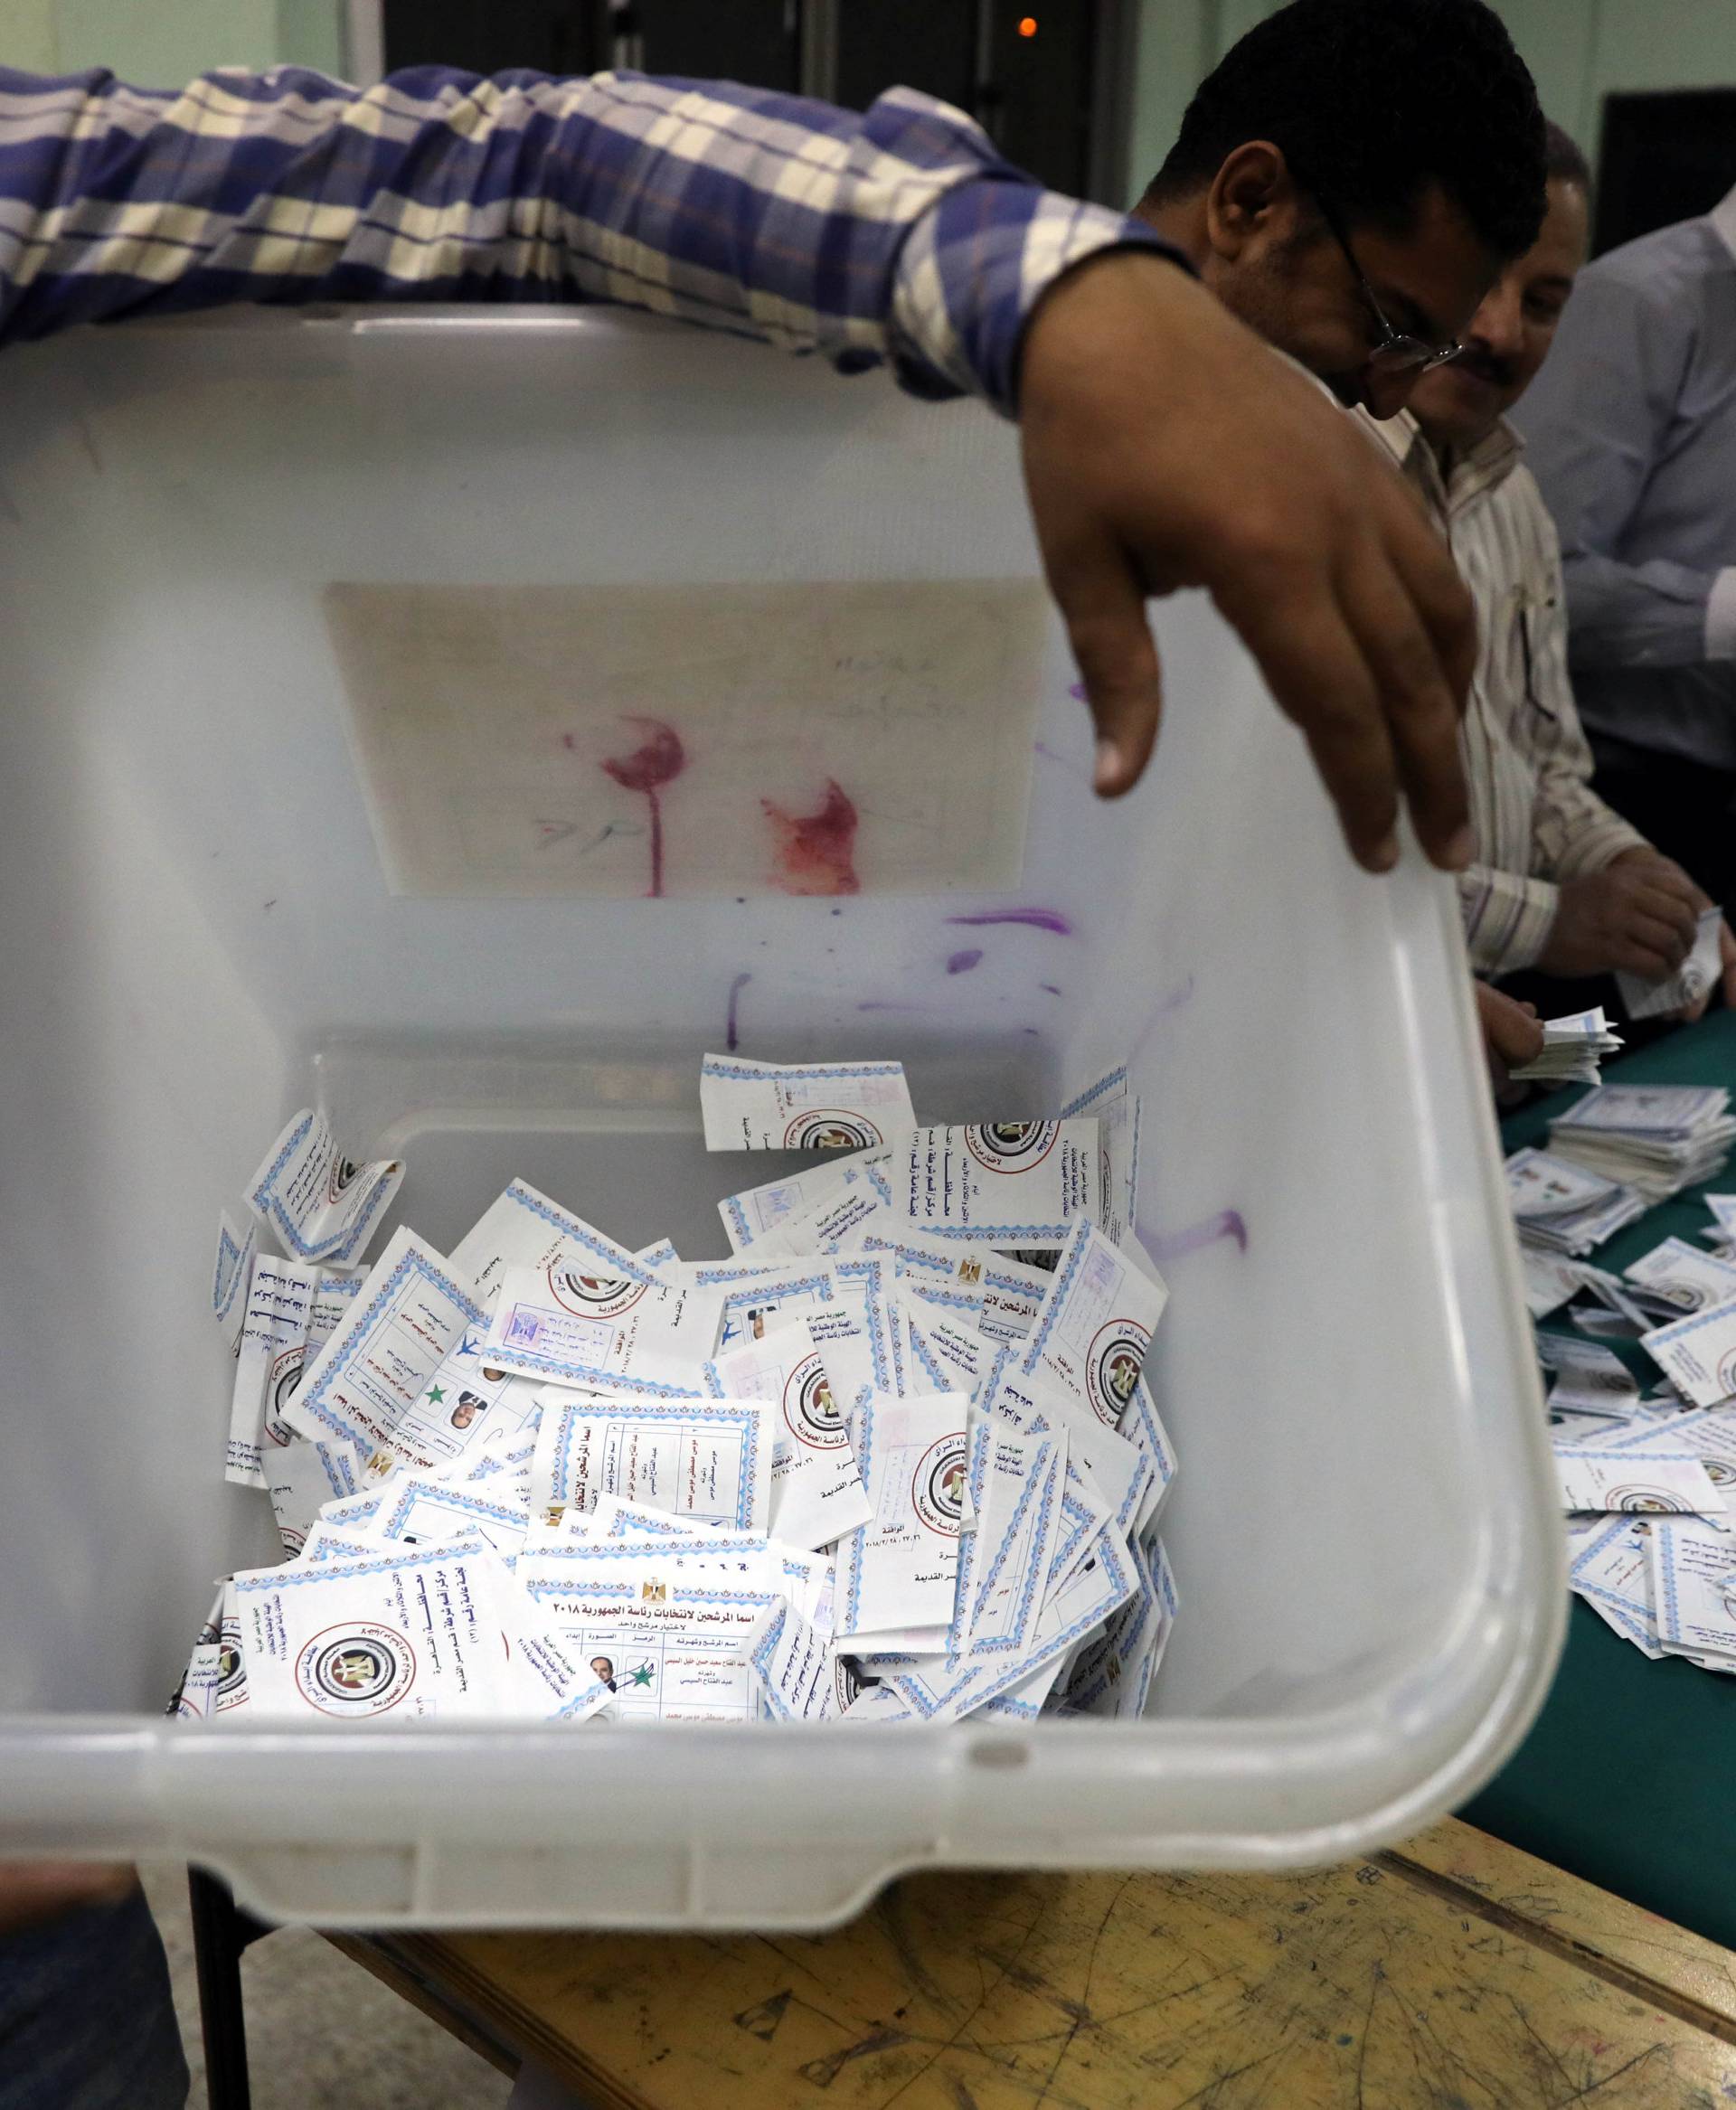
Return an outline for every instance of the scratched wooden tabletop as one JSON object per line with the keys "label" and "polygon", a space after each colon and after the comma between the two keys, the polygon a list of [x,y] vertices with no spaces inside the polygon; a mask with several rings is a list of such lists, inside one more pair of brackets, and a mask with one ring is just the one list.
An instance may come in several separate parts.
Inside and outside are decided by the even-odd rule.
{"label": "scratched wooden tabletop", "polygon": [[343,1944],[406,1991],[405,1965],[593,2104],[644,2110],[1001,2110],[1043,2103],[1058,2110],[1504,2110],[1594,2103],[1597,2110],[1711,2110],[1736,2103],[1736,1955],[1451,1820],[1397,1851],[1326,1872],[1295,1876],[935,1873],[903,1879],[852,1925],[825,1936],[673,1937],[498,1933],[397,1937],[382,1950]]}

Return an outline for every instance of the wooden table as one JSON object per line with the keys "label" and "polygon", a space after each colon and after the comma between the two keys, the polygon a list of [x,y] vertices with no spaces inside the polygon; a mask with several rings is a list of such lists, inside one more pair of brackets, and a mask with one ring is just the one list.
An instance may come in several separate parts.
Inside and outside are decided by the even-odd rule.
{"label": "wooden table", "polygon": [[422,1935],[340,1945],[512,2070],[514,2052],[536,2058],[588,2103],[641,2110],[1005,2110],[1041,2104],[1067,2110],[1548,2110],[1590,2102],[1597,2110],[1705,2110],[1736,2102],[1736,1955],[1451,1820],[1398,1850],[1329,1871],[1294,1877],[925,1874],[900,1881],[853,1925],[826,1936],[673,1937],[531,1934]]}

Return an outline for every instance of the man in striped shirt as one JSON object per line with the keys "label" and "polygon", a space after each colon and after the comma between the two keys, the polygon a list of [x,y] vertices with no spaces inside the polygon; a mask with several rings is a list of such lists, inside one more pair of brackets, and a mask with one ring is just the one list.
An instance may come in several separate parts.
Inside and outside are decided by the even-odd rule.
{"label": "man in striped shirt", "polygon": [[[1547,977],[1602,977],[1616,969],[1659,980],[1678,966],[1694,942],[1697,910],[1711,904],[1691,877],[1658,852],[1591,789],[1592,758],[1576,711],[1567,669],[1566,616],[1557,535],[1506,415],[1542,364],[1587,249],[1589,171],[1572,140],[1550,126],[1548,211],[1537,244],[1505,273],[1472,321],[1463,357],[1422,377],[1405,417],[1375,428],[1439,521],[1479,612],[1480,651],[1460,738],[1478,844],[1477,861],[1458,879],[1467,941],[1476,970],[1492,977],[1535,968]],[[1726,927],[1722,935],[1727,994],[1736,997],[1736,945]],[[1549,984],[1527,976],[1525,987],[1544,1001]]]}

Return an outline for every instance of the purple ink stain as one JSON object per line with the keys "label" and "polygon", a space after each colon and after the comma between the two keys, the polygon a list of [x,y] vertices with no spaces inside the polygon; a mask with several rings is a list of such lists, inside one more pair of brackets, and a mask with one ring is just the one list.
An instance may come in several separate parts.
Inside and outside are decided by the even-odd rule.
{"label": "purple ink stain", "polygon": [[1248,1232],[1241,1212],[1230,1208],[1167,1237],[1152,1234],[1142,1225],[1137,1227],[1139,1238],[1155,1262],[1161,1267],[1225,1238],[1232,1239],[1243,1255],[1248,1250]]}
{"label": "purple ink stain", "polygon": [[1033,751],[1040,758],[1061,767],[1082,783],[1090,783],[1090,772],[1075,762],[1073,758],[1060,752],[1040,739],[1033,743]]}
{"label": "purple ink stain", "polygon": [[1058,935],[1074,935],[1074,927],[1069,919],[1055,910],[1033,907],[951,916],[945,919],[948,924],[964,927],[986,927],[1004,925],[1025,926]]}
{"label": "purple ink stain", "polygon": [[1088,700],[1086,687],[1082,682],[1077,682],[1070,685],[1068,692],[1069,696],[1075,700],[1083,702]]}
{"label": "purple ink stain", "polygon": [[978,965],[985,956],[980,948],[967,948],[952,953],[946,961],[946,968],[948,975],[953,975],[969,972]]}
{"label": "purple ink stain", "polygon": [[882,1000],[870,1000],[856,1003],[854,1008],[859,1013],[922,1013],[929,1007],[918,1003],[910,1003]]}
{"label": "purple ink stain", "polygon": [[646,738],[638,749],[627,757],[603,759],[599,766],[618,786],[647,796],[650,818],[650,884],[647,898],[660,898],[663,893],[663,834],[660,793],[684,768],[686,758],[681,740],[672,727],[653,717],[623,713],[623,722],[646,729]]}
{"label": "purple ink stain", "polygon": [[1058,997],[1061,995],[1062,992],[1060,986],[1044,983],[1038,985],[1043,992]]}
{"label": "purple ink stain", "polygon": [[739,1048],[738,1003],[741,991],[752,978],[751,972],[744,971],[737,974],[731,984],[728,1001],[726,1045],[728,1051],[734,1052]]}
{"label": "purple ink stain", "polygon": [[1190,974],[1162,994],[1157,1000],[1146,1020],[1135,1037],[1129,1053],[1130,1065],[1142,1051],[1163,1020],[1192,1000],[1195,988],[1194,976]]}

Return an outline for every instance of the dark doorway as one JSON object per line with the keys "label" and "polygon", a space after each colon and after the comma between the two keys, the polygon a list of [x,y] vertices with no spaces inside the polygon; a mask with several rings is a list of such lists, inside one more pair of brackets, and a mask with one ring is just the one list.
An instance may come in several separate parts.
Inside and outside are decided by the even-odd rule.
{"label": "dark doorway", "polygon": [[1665,225],[1706,212],[1736,184],[1736,88],[1617,94],[1606,98],[1599,154],[1593,247],[1598,254]]}

